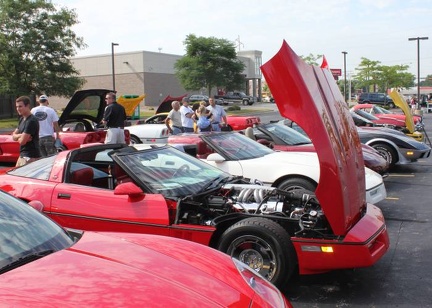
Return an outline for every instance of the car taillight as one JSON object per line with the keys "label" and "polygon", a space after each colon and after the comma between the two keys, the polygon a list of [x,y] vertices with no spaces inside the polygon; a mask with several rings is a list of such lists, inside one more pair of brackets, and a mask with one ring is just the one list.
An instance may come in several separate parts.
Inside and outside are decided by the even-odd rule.
{"label": "car taillight", "polygon": [[84,138],[83,144],[92,143],[102,142],[101,141],[102,137],[101,136],[99,133],[88,133],[85,139]]}

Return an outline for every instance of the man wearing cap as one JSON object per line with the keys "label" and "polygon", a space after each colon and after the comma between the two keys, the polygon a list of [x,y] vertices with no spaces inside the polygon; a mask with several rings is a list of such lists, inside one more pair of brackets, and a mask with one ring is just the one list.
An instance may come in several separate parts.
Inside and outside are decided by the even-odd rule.
{"label": "man wearing cap", "polygon": [[124,125],[126,118],[126,112],[124,107],[116,102],[116,94],[113,92],[107,93],[105,98],[107,105],[105,109],[103,118],[102,123],[108,127],[108,128],[105,140],[105,144],[110,144],[121,143],[125,144]]}
{"label": "man wearing cap", "polygon": [[41,95],[39,98],[39,106],[35,107],[31,109],[31,113],[38,119],[39,123],[39,145],[41,156],[44,157],[52,155],[56,153],[55,140],[59,139],[59,135],[60,129],[58,122],[59,118],[56,111],[52,108],[48,106],[49,104],[47,95]]}

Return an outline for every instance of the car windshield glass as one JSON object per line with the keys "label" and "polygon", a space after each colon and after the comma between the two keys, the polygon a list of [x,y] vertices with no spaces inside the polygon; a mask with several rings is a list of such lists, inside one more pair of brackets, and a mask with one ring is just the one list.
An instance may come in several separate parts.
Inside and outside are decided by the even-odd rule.
{"label": "car windshield glass", "polygon": [[43,180],[48,180],[55,160],[56,155],[51,156],[37,160],[31,163],[18,168],[12,170],[7,173],[9,174],[18,176],[31,178]]}
{"label": "car windshield glass", "polygon": [[54,252],[71,246],[73,241],[64,230],[48,218],[35,210],[27,204],[13,197],[6,193],[0,192],[0,271],[4,272],[6,268],[17,261],[30,255],[46,254],[47,251]]}
{"label": "car windshield glass", "polygon": [[356,113],[360,116],[369,120],[373,121],[378,119],[377,117],[373,115],[362,110],[356,110]]}
{"label": "car windshield glass", "polygon": [[285,125],[276,124],[270,123],[272,124],[268,124],[264,125],[265,130],[266,129],[277,137],[282,140],[288,145],[292,145],[307,144],[311,143],[311,140],[295,130]]}
{"label": "car windshield glass", "polygon": [[129,174],[136,178],[147,187],[151,188],[153,192],[162,194],[166,197],[181,197],[196,193],[209,183],[217,179],[226,178],[230,178],[230,175],[179,150],[172,147],[161,147],[124,154],[114,155],[115,159],[120,161]]}
{"label": "car windshield glass", "polygon": [[97,117],[101,99],[102,98],[98,95],[91,95],[82,100],[71,113],[71,117],[78,115],[87,115],[92,117],[95,118]]}
{"label": "car windshield glass", "polygon": [[390,111],[378,106],[375,106],[373,107],[374,113],[379,114],[392,114],[392,112],[390,112]]}
{"label": "car windshield glass", "polygon": [[232,133],[210,134],[204,137],[216,150],[220,154],[225,157],[229,160],[240,160],[251,159],[255,158],[262,157],[269,154],[274,152],[274,151],[265,146],[260,144],[253,140],[239,133],[234,132]]}

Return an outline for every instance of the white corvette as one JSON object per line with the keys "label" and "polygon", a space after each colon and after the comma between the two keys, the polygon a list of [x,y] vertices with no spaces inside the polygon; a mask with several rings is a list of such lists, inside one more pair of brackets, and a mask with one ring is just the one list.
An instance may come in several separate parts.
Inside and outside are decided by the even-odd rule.
{"label": "white corvette", "polygon": [[[197,134],[182,134],[168,137],[168,143],[172,145],[181,145],[184,150],[230,174],[258,180],[266,185],[270,185],[281,189],[290,190],[298,188],[302,188],[315,191],[319,182],[320,174],[320,168],[317,154],[313,152],[276,152],[239,133],[232,132]],[[386,198],[386,191],[382,177],[377,173],[365,167],[365,183],[358,183],[356,179],[352,179],[352,185],[366,185],[366,202],[374,204]]]}

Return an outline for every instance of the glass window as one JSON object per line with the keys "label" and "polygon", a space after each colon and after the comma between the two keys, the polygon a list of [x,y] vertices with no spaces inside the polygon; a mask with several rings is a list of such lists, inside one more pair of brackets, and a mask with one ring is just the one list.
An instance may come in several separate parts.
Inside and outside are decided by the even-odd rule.
{"label": "glass window", "polygon": [[48,180],[56,157],[55,155],[44,158],[42,158],[31,163],[18,168],[12,170],[8,172],[8,174],[18,176],[37,179],[42,180]]}

